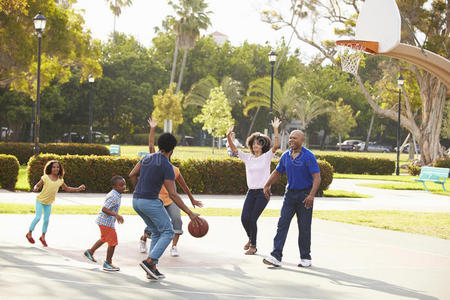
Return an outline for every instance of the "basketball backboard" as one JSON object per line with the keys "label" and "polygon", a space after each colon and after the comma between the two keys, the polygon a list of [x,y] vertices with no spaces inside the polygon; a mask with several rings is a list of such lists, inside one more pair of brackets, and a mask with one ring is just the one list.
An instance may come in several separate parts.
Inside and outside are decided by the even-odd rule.
{"label": "basketball backboard", "polygon": [[357,21],[355,38],[356,40],[378,42],[378,53],[383,53],[388,52],[394,48],[400,43],[401,33],[401,16],[395,0],[366,0],[360,11]]}

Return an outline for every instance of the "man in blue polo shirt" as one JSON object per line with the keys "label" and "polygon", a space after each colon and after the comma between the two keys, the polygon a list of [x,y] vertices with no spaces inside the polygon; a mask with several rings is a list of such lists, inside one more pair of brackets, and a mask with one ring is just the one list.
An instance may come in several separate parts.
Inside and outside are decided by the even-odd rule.
{"label": "man in blue polo shirt", "polygon": [[287,186],[282,207],[280,216],[277,227],[277,231],[274,241],[274,248],[270,256],[263,260],[264,264],[280,267],[282,258],[282,252],[292,218],[296,213],[299,232],[298,241],[301,259],[298,267],[311,267],[311,261],[310,249],[311,243],[311,226],[314,198],[321,182],[320,171],[316,158],[312,152],[303,146],[304,138],[304,133],[299,130],[293,130],[289,137],[289,145],[290,149],[283,154],[275,171],[274,170],[264,186],[264,192],[268,200],[270,199],[270,189],[273,184],[277,182],[285,172],[287,175]]}

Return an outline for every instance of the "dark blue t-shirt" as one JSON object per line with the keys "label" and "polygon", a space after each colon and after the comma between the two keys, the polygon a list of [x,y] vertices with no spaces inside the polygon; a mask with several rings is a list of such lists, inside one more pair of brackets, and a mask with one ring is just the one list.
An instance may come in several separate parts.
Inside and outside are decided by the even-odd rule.
{"label": "dark blue t-shirt", "polygon": [[162,187],[164,180],[175,180],[175,176],[172,165],[166,157],[159,152],[145,156],[141,161],[141,165],[139,177],[133,196],[135,198],[153,199],[157,199]]}
{"label": "dark blue t-shirt", "polygon": [[291,149],[283,153],[283,154],[276,168],[277,171],[282,174],[287,173],[287,189],[300,190],[311,187],[313,183],[313,178],[311,174],[320,173],[320,171],[315,155],[308,149],[303,146],[301,151],[293,161],[292,156],[292,151]]}

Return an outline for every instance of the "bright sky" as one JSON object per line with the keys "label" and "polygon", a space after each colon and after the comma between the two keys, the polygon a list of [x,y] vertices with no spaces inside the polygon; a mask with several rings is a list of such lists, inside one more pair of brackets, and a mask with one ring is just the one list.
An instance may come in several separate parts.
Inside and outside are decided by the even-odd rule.
{"label": "bright sky", "polygon": [[[290,1],[270,0],[206,0],[209,6],[209,10],[213,12],[210,16],[213,25],[205,32],[208,34],[217,31],[227,35],[229,40],[233,45],[238,46],[246,40],[252,43],[263,44],[267,43],[273,46],[284,36],[288,42],[291,32],[287,30],[274,31],[270,25],[261,21],[260,12],[265,9],[282,6],[284,12],[288,15]],[[167,0],[133,0],[133,6],[123,9],[122,13],[116,21],[116,31],[134,35],[143,45],[149,47],[154,36],[154,26],[161,26],[162,20],[168,15],[173,13],[172,8],[167,4]],[[78,0],[76,8],[85,10],[83,14],[87,26],[91,31],[94,37],[105,41],[113,29],[114,19],[106,0]],[[290,46],[299,47],[302,51],[302,58],[308,60],[314,53],[310,47],[299,43],[295,36]]]}

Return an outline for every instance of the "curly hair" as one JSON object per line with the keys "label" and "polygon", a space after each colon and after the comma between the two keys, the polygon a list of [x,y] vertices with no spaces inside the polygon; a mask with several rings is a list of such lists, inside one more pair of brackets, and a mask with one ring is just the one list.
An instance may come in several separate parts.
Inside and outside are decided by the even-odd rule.
{"label": "curly hair", "polygon": [[168,133],[163,133],[158,139],[157,143],[159,149],[167,153],[168,153],[174,149],[177,144],[177,139],[172,134]]}
{"label": "curly hair", "polygon": [[64,174],[64,170],[62,165],[59,161],[55,160],[51,160],[47,162],[44,168],[44,174],[48,174],[47,175],[51,174],[52,170],[53,164],[56,163],[58,164],[60,168],[58,173],[58,177],[61,178],[63,178]]}
{"label": "curly hair", "polygon": [[246,141],[246,144],[249,149],[253,155],[255,154],[252,147],[255,141],[262,146],[262,153],[265,153],[270,150],[271,146],[271,139],[267,136],[258,132],[255,132],[248,137]]}

